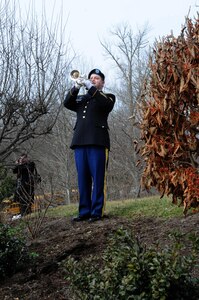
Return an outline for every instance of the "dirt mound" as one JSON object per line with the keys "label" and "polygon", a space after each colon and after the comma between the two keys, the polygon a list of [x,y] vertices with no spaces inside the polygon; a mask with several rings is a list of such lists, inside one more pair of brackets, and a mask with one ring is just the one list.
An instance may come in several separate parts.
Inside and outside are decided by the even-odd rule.
{"label": "dirt mound", "polygon": [[[107,239],[111,233],[122,227],[130,229],[135,235],[139,237],[141,241],[147,245],[151,245],[157,241],[163,246],[168,243],[168,234],[174,231],[178,231],[182,233],[188,233],[199,232],[199,226],[198,213],[184,218],[175,218],[168,220],[164,220],[148,217],[136,219],[130,219],[114,217],[105,218],[104,220],[89,224],[88,222],[74,223],[68,218],[55,218],[57,219],[48,218],[44,221],[39,238],[28,242],[30,252],[38,254],[35,264],[26,269],[22,270],[10,278],[0,283],[0,300],[11,300],[15,299],[24,300],[52,299],[50,300],[72,299],[68,289],[67,283],[64,277],[63,269],[59,264],[71,255],[78,259],[85,259],[88,255],[93,254],[101,255],[107,244]],[[187,245],[187,252],[189,252],[189,245]]]}

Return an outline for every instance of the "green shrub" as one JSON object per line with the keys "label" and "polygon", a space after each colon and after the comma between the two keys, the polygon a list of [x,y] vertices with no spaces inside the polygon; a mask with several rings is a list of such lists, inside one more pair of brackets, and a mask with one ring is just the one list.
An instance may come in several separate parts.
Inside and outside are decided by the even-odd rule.
{"label": "green shrub", "polygon": [[[196,282],[191,278],[190,273],[195,260],[195,251],[188,257],[184,257],[181,252],[183,249],[181,242],[176,242],[171,248],[167,247],[163,250],[160,250],[156,247],[147,249],[145,246],[142,246],[138,238],[136,240],[127,230],[120,229],[116,233],[110,240],[109,245],[103,255],[100,263],[93,256],[83,262],[79,262],[70,257],[66,262],[65,266],[67,274],[67,278],[72,286],[73,292],[77,294],[78,299],[93,300],[118,300],[125,300],[129,299],[138,300],[189,300],[196,300],[197,286]],[[199,241],[195,239],[195,243]]]}
{"label": "green shrub", "polygon": [[15,273],[21,268],[29,261],[29,257],[27,249],[25,245],[25,242],[21,237],[17,236],[17,231],[8,225],[0,224],[0,280],[4,279],[4,278],[12,276]]}

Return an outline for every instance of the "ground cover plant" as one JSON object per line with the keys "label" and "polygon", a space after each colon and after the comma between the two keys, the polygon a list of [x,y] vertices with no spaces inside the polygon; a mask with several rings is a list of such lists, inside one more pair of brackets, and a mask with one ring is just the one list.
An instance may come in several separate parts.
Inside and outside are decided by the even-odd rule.
{"label": "ground cover plant", "polygon": [[19,232],[19,231],[11,226],[2,224],[0,224],[0,280],[1,280],[7,277],[10,277],[23,267],[30,262],[30,258],[27,247],[26,246],[25,239],[17,233]]}
{"label": "ground cover plant", "polygon": [[183,244],[181,244],[179,235],[176,235],[175,243],[169,247],[167,246],[163,249],[159,249],[158,245],[148,248],[140,242],[139,238],[132,235],[130,231],[119,228],[109,239],[108,245],[103,254],[101,259],[92,256],[80,262],[72,257],[67,260],[65,266],[67,277],[71,284],[72,289],[79,299],[92,300],[101,300],[112,299],[116,300],[137,299],[147,300],[164,299],[186,300],[196,299],[199,292],[199,288],[197,280],[191,277],[190,272],[196,261],[196,254],[199,249],[199,238],[192,236],[193,246],[191,256],[182,256]]}

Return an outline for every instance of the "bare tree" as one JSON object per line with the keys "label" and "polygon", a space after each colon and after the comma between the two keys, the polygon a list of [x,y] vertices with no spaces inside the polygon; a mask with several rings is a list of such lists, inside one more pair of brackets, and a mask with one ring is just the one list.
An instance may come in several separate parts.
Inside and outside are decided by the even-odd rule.
{"label": "bare tree", "polygon": [[65,203],[69,203],[74,199],[73,195],[78,196],[74,193],[77,188],[76,173],[74,161],[73,152],[70,148],[70,143],[71,143],[73,127],[74,127],[73,121],[74,117],[71,112],[63,108],[60,112],[59,117],[56,122],[55,126],[53,128],[51,133],[43,138],[38,139],[37,143],[33,145],[32,152],[34,156],[38,159],[37,165],[39,165],[39,170],[42,175],[42,177],[49,189],[53,186],[54,188],[54,193],[60,193],[65,196]]}
{"label": "bare tree", "polygon": [[16,152],[24,142],[37,137],[51,132],[58,116],[65,89],[65,73],[71,62],[68,57],[69,51],[62,41],[62,35],[58,36],[58,22],[54,26],[52,31],[48,26],[44,17],[39,25],[36,17],[28,17],[26,21],[19,21],[17,17],[17,11],[16,6],[10,9],[9,2],[0,7],[0,162],[3,162],[12,152]]}
{"label": "bare tree", "polygon": [[114,80],[116,83],[112,88],[117,97],[117,100],[110,124],[111,124],[112,152],[110,158],[111,171],[109,180],[113,184],[109,184],[112,186],[110,193],[115,194],[114,198],[123,197],[138,196],[140,188],[140,175],[136,166],[137,157],[134,148],[134,141],[138,136],[138,128],[135,126],[140,117],[139,110],[139,105],[143,88],[144,79],[148,76],[148,55],[146,51],[147,41],[146,39],[148,31],[147,26],[141,31],[139,30],[137,34],[133,34],[131,27],[128,25],[120,25],[111,32],[111,39],[107,42],[100,42],[103,48],[107,57],[111,60],[114,68]]}

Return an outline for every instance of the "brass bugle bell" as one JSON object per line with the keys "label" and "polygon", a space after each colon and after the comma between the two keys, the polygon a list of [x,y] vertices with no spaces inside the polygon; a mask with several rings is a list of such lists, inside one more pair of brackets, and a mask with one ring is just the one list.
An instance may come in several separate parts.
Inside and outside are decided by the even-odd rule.
{"label": "brass bugle bell", "polygon": [[80,74],[81,73],[77,70],[72,70],[70,74],[70,76],[72,80],[76,80],[81,77]]}

